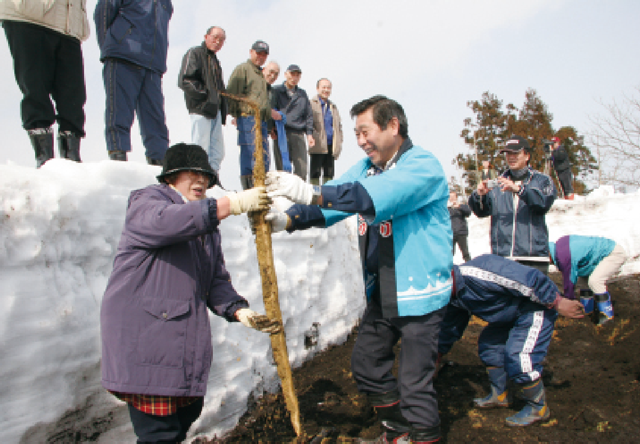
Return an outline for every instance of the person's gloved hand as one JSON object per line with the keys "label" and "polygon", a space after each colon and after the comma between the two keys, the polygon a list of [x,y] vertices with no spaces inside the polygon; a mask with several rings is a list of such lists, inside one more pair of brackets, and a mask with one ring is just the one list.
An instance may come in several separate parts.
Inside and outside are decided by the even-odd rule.
{"label": "person's gloved hand", "polygon": [[235,316],[244,326],[260,331],[260,332],[272,334],[280,332],[282,328],[281,324],[277,321],[269,319],[266,315],[260,314],[248,308],[243,308],[236,311]]}
{"label": "person's gloved hand", "polygon": [[581,302],[561,297],[558,293],[555,303],[554,303],[556,311],[562,316],[575,319],[584,318],[584,308]]}
{"label": "person's gloved hand", "polygon": [[314,192],[313,186],[304,182],[301,178],[291,173],[275,171],[267,173],[266,183],[268,195],[271,198],[282,196],[287,198],[298,204],[309,205],[312,203]]}
{"label": "person's gloved hand", "polygon": [[265,216],[265,220],[271,223],[272,233],[280,232],[286,229],[288,224],[289,218],[287,214],[276,209],[271,207],[269,211]]}
{"label": "person's gloved hand", "polygon": [[230,210],[231,214],[238,215],[250,211],[259,211],[267,209],[270,202],[270,200],[266,192],[265,187],[256,187],[244,191],[233,194],[229,194],[228,196],[230,203]]}

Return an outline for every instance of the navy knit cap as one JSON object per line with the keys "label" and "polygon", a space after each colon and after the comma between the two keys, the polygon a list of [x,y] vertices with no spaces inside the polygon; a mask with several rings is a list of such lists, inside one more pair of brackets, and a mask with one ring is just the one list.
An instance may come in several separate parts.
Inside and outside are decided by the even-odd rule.
{"label": "navy knit cap", "polygon": [[182,171],[192,171],[205,174],[209,176],[209,183],[207,188],[213,187],[218,181],[217,175],[210,165],[208,159],[208,155],[200,145],[180,143],[172,146],[166,151],[163,161],[163,169],[161,174],[157,176],[157,180],[161,183],[166,183],[166,177],[175,173]]}

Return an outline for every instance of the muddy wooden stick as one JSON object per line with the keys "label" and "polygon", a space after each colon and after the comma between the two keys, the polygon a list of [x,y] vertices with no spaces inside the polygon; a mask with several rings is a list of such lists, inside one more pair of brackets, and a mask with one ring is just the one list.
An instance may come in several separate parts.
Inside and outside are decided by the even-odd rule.
{"label": "muddy wooden stick", "polygon": [[[263,219],[268,210],[255,212],[250,215],[253,219],[253,224],[255,228],[258,261],[261,277],[264,303],[267,316],[272,319],[277,319],[282,325],[282,317],[278,297],[277,280],[273,258],[271,231],[271,226]],[[280,378],[286,405],[290,415],[292,424],[297,436],[302,436],[298,402],[288,356],[284,327],[280,333],[270,335],[273,354],[277,367],[277,371]],[[253,172],[254,186],[265,186],[266,175],[263,155],[260,111],[257,102],[241,97],[223,93],[226,97],[243,102],[250,106],[255,120],[254,130],[255,138],[255,149],[254,154],[255,162]]]}

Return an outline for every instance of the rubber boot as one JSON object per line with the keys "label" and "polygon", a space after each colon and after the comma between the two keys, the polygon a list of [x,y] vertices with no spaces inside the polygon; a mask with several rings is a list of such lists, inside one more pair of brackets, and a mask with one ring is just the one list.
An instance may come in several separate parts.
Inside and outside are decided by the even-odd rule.
{"label": "rubber boot", "polygon": [[614,312],[610,296],[608,292],[603,293],[595,295],[595,299],[597,303],[597,307],[599,312],[599,316],[597,325],[603,325],[608,322],[612,320],[614,316]]}
{"label": "rubber boot", "polygon": [[593,313],[594,307],[594,297],[593,292],[589,289],[580,289],[580,301],[584,309],[585,315],[589,315]]}
{"label": "rubber boot", "polygon": [[411,426],[402,414],[400,407],[399,392],[396,390],[380,394],[369,394],[368,398],[370,403],[375,407],[378,419],[382,425],[383,433],[377,438],[373,440],[358,440],[359,443],[381,444],[390,443],[410,443],[410,436]]}
{"label": "rubber boot", "polygon": [[550,415],[550,411],[546,404],[544,385],[541,378],[528,385],[522,385],[522,399],[526,401],[526,405],[519,413],[505,419],[508,426],[521,427],[530,425],[536,422],[548,419]]}
{"label": "rubber boot", "polygon": [[108,153],[110,160],[119,161],[127,161],[127,152],[118,150],[114,150],[112,151],[108,151]]}
{"label": "rubber boot", "polygon": [[310,184],[313,185],[319,186],[320,184],[320,179],[318,178],[310,178]]}
{"label": "rubber boot", "polygon": [[493,408],[508,407],[510,403],[508,390],[506,388],[508,377],[506,372],[503,367],[487,367],[487,374],[488,374],[491,386],[491,393],[483,398],[475,398],[474,401],[475,406],[481,408]]}
{"label": "rubber boot", "polygon": [[570,194],[566,196],[565,195],[565,200],[574,200],[574,194],[572,194],[574,193]]}
{"label": "rubber boot", "polygon": [[64,131],[58,133],[58,149],[60,157],[71,160],[77,162],[81,162],[80,153],[80,143],[81,137],[75,134],[70,131]]}
{"label": "rubber boot", "polygon": [[34,151],[37,164],[36,167],[39,168],[46,162],[54,157],[53,150],[54,141],[53,138],[53,132],[51,128],[38,128],[38,129],[27,130]]}
{"label": "rubber boot", "polygon": [[323,177],[322,185],[323,183],[323,185],[332,180],[333,180],[333,177]]}
{"label": "rubber boot", "polygon": [[441,438],[440,426],[439,424],[433,427],[427,428],[413,428],[410,434],[411,443],[418,444],[423,444],[439,442]]}
{"label": "rubber boot", "polygon": [[240,176],[241,183],[243,190],[245,190],[253,188],[253,176],[251,175],[244,175]]}
{"label": "rubber boot", "polygon": [[151,158],[146,156],[147,164],[157,166],[162,166],[162,160],[154,159]]}

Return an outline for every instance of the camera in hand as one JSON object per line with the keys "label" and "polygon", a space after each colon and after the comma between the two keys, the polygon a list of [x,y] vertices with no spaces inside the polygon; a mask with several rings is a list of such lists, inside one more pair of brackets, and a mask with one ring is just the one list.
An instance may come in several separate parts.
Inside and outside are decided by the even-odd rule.
{"label": "camera in hand", "polygon": [[499,183],[497,179],[491,179],[486,182],[486,185],[488,189],[492,189],[499,185]]}

